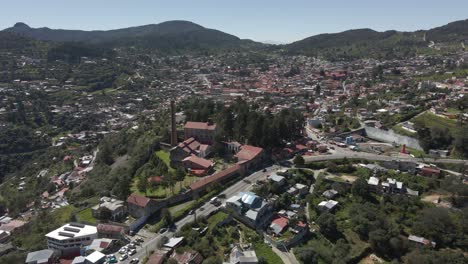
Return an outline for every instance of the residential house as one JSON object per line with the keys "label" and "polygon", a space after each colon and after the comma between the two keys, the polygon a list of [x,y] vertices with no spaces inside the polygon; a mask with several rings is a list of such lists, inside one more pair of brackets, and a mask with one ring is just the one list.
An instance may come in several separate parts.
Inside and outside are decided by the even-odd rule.
{"label": "residential house", "polygon": [[97,225],[98,238],[106,238],[118,240],[124,240],[126,231],[125,227],[117,225],[107,224],[103,224],[101,223]]}
{"label": "residential house", "polygon": [[431,167],[424,167],[420,169],[420,174],[423,176],[430,177],[434,176],[439,177],[441,172],[440,169]]}
{"label": "residential house", "polygon": [[230,260],[229,264],[258,264],[258,259],[254,250],[243,250],[238,246],[234,246],[230,254]]}
{"label": "residential house", "polygon": [[193,250],[189,250],[182,253],[177,253],[175,250],[170,257],[170,258],[175,260],[178,264],[200,264],[203,262],[203,258],[199,252]]}
{"label": "residential house", "polygon": [[92,208],[92,215],[96,218],[100,219],[107,218],[113,221],[117,221],[123,218],[127,212],[127,209],[123,201],[112,198],[106,197],[102,197],[99,204],[93,207]]}
{"label": "residential house", "polygon": [[329,200],[327,201],[323,201],[318,204],[319,209],[326,211],[333,211],[336,207],[338,204],[338,202],[333,200]]}
{"label": "residential house", "polygon": [[282,176],[278,175],[275,173],[273,174],[272,174],[267,177],[269,181],[270,181],[275,184],[281,187],[282,186],[286,184],[286,178]]}
{"label": "residential house", "polygon": [[235,217],[249,226],[253,228],[260,228],[264,226],[269,218],[272,212],[272,205],[260,197],[250,192],[241,192],[227,199],[225,205],[226,209],[231,209],[233,212]]}
{"label": "residential house", "polygon": [[55,253],[53,250],[49,249],[43,249],[45,250],[41,250],[28,253],[25,262],[27,264],[50,264],[54,263]]}
{"label": "residential house", "polygon": [[289,219],[283,216],[279,215],[274,215],[269,226],[269,232],[270,232],[278,236],[279,235],[287,228],[289,221]]}
{"label": "residential house", "polygon": [[436,242],[434,242],[424,238],[425,237],[421,237],[413,235],[409,235],[408,238],[409,241],[412,241],[421,244],[425,246],[429,246],[428,245],[434,248],[436,246]]}
{"label": "residential house", "polygon": [[337,191],[333,189],[329,189],[331,190],[326,190],[322,195],[327,198],[329,199],[333,199],[334,198],[338,195],[338,191]]}
{"label": "residential house", "polygon": [[155,200],[142,196],[135,194],[131,194],[127,199],[127,204],[128,212],[131,216],[135,218],[139,218],[145,216],[149,216],[153,214],[158,208]]}

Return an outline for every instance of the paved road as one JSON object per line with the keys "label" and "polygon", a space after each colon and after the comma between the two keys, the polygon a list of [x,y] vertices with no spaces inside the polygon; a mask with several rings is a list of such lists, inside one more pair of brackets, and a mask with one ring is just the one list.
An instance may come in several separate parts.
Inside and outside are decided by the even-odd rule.
{"label": "paved road", "polygon": [[[248,191],[252,188],[252,184],[256,181],[267,177],[268,174],[281,168],[280,166],[274,165],[273,166],[266,168],[266,172],[258,171],[248,176],[229,187],[219,194],[224,194],[228,198],[237,193],[241,191]],[[166,231],[163,234],[155,233],[154,236],[148,239],[143,243],[142,247],[138,247],[135,255],[131,256],[126,260],[119,263],[129,263],[131,259],[135,258],[139,258],[141,261],[145,256],[149,255],[149,252],[156,249],[158,243],[163,236],[165,236],[169,238],[173,236],[175,232]],[[176,222],[177,231],[181,229],[184,225],[194,221],[195,217],[208,216],[212,212],[218,208],[218,207],[208,202],[197,209],[195,215],[188,215],[182,219]],[[119,258],[121,254],[114,254]]]}
{"label": "paved road", "polygon": [[403,156],[397,156],[399,157],[380,155],[362,152],[342,151],[343,152],[335,153],[330,155],[310,156],[304,156],[305,162],[318,161],[322,161],[340,159],[347,158],[349,159],[354,158],[370,160],[381,161],[387,161],[396,160],[409,161],[429,163],[442,163],[463,164],[468,165],[468,160],[450,159],[441,159],[425,158],[423,159],[419,158],[415,158]]}

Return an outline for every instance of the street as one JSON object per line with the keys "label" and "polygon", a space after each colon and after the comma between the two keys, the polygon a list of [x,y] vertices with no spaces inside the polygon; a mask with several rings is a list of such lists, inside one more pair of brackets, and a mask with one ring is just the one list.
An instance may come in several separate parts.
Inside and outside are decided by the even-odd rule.
{"label": "street", "polygon": [[[263,178],[265,178],[271,173],[281,168],[279,165],[274,165],[267,168],[265,172],[262,170],[255,172],[244,178],[240,180],[219,194],[220,195],[225,195],[227,198],[239,192],[244,191],[249,191],[252,187],[252,183]],[[169,238],[173,236],[175,232],[167,231],[161,234],[156,232],[153,237],[149,238],[137,249],[137,253],[126,260],[120,263],[129,263],[131,259],[138,258],[141,260],[146,256],[149,256],[150,252],[157,249],[157,245],[159,240],[164,236]],[[207,216],[219,207],[214,205],[208,201],[199,208],[196,209],[196,213],[193,215],[188,215],[183,218],[175,223],[178,232],[184,225],[194,221],[195,217]],[[121,254],[116,253],[117,258],[119,258]],[[204,208],[201,211],[200,208]]]}

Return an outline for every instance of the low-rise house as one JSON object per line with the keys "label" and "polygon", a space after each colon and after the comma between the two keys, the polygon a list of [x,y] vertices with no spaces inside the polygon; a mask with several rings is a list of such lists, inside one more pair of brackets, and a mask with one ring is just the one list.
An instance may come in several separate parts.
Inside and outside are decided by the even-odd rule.
{"label": "low-rise house", "polygon": [[97,238],[99,239],[94,239],[92,243],[88,246],[85,248],[85,252],[88,254],[96,251],[104,253],[114,246],[114,240],[107,238]]}
{"label": "low-rise house", "polygon": [[2,230],[0,230],[0,243],[3,243],[7,241],[10,237],[10,232]]}
{"label": "low-rise house", "polygon": [[96,251],[85,257],[86,261],[87,264],[100,264],[104,263],[106,259],[106,255],[98,251]]}
{"label": "low-rise house", "polygon": [[271,214],[271,210],[272,208],[271,204],[266,201],[258,196],[250,192],[241,192],[231,197],[226,200],[226,208],[232,210],[235,217],[243,222],[252,228],[263,227],[269,218]]}
{"label": "low-rise house", "polygon": [[50,264],[54,263],[55,255],[54,251],[49,249],[44,249],[46,250],[41,250],[28,253],[25,262],[27,264]]}
{"label": "low-rise house", "polygon": [[164,249],[159,249],[154,252],[154,253],[150,255],[147,262],[145,263],[150,264],[162,264],[169,253],[169,251]]}
{"label": "low-rise house", "polygon": [[155,212],[157,208],[157,205],[155,200],[135,194],[131,194],[127,199],[127,204],[128,212],[131,216],[135,218],[139,218],[145,216],[149,216]]}
{"label": "low-rise house", "polygon": [[279,235],[287,228],[289,221],[289,219],[283,216],[279,215],[275,215],[272,219],[270,224],[269,227],[269,232],[276,234],[274,235]]}
{"label": "low-rise house", "polygon": [[118,240],[122,240],[125,238],[125,234],[126,230],[123,226],[114,225],[110,224],[102,224],[102,223],[97,225],[98,237],[101,238],[106,238]]}
{"label": "low-rise house", "polygon": [[182,253],[173,252],[170,258],[175,260],[178,264],[200,264],[203,262],[203,258],[199,252],[191,250],[190,251],[186,251]]}
{"label": "low-rise house", "polygon": [[409,235],[408,238],[409,241],[412,241],[421,244],[425,246],[430,246],[434,248],[436,246],[436,242],[434,242],[424,238],[425,237],[421,237],[413,235]]}
{"label": "low-rise house", "polygon": [[434,176],[439,177],[441,172],[440,169],[431,167],[424,167],[420,169],[420,174],[423,176],[430,177]]}
{"label": "low-rise house", "polygon": [[172,236],[166,244],[162,245],[167,248],[174,249],[178,247],[183,244],[184,238],[185,237],[173,237]]}
{"label": "low-rise house", "polygon": [[17,219],[13,219],[15,220],[11,220],[5,223],[0,226],[0,231],[5,231],[11,233],[9,234],[14,234],[18,232],[21,232],[25,227],[27,223],[27,222]]}
{"label": "low-rise house", "polygon": [[106,197],[102,197],[99,204],[93,207],[92,208],[92,214],[95,218],[102,219],[109,219],[113,221],[117,221],[123,218],[127,212],[126,207],[123,201],[112,198]]}
{"label": "low-rise house", "polygon": [[230,254],[230,260],[229,264],[256,264],[258,263],[258,259],[254,250],[243,250],[238,246],[234,246]]}
{"label": "low-rise house", "polygon": [[322,210],[329,211],[333,211],[336,207],[338,204],[338,202],[333,200],[329,200],[327,201],[323,201],[318,204],[318,207]]}
{"label": "low-rise house", "polygon": [[370,190],[375,192],[379,191],[379,179],[376,177],[372,177],[374,176],[370,177],[368,181],[368,185]]}
{"label": "low-rise house", "polygon": [[268,176],[268,180],[269,180],[273,183],[279,185],[277,186],[282,186],[286,184],[286,178],[282,176],[278,175],[275,173],[273,174]]}
{"label": "low-rise house", "polygon": [[334,198],[338,195],[338,191],[337,191],[333,189],[329,189],[331,190],[326,190],[322,195],[327,198],[329,199],[333,199]]}
{"label": "low-rise house", "polygon": [[404,191],[403,187],[403,183],[395,180],[396,179],[390,178],[388,178],[386,182],[383,182],[381,183],[382,191],[386,193],[403,193]]}
{"label": "low-rise house", "polygon": [[309,187],[306,185],[300,183],[296,183],[294,186],[294,188],[298,190],[298,194],[300,195],[304,195],[308,193],[309,191]]}

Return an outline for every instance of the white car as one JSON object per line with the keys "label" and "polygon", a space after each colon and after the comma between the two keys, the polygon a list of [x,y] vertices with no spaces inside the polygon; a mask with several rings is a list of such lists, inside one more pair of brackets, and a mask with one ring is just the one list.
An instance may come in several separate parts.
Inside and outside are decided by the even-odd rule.
{"label": "white car", "polygon": [[123,254],[119,259],[119,261],[123,261],[127,259],[128,257],[128,255],[127,254]]}
{"label": "white car", "polygon": [[125,254],[127,252],[127,248],[126,247],[122,247],[119,251],[120,254]]}
{"label": "white car", "polygon": [[128,254],[131,256],[137,253],[136,249],[131,249]]}

